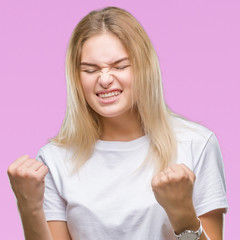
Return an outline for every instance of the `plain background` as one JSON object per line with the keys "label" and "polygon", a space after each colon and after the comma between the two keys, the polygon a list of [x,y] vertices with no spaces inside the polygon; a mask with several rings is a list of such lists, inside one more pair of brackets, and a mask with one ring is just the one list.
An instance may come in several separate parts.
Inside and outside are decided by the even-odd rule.
{"label": "plain background", "polygon": [[65,55],[68,42],[72,31],[79,20],[91,10],[113,5],[124,8],[132,13],[141,23],[149,35],[158,54],[162,72],[165,97],[168,104],[172,110],[192,120],[199,122],[214,131],[219,141],[221,147],[225,165],[228,203],[230,207],[225,219],[225,239],[236,239],[239,234],[239,171],[240,165],[239,160],[240,110],[239,106],[240,102],[239,92],[240,88],[240,1],[204,0],[199,1],[187,0],[178,0],[168,1],[156,0],[140,1],[136,0],[106,1],[88,0],[84,1],[42,0],[43,1],[25,0],[17,1],[9,0],[0,2],[0,76],[1,80],[0,97],[1,122],[0,127],[0,151],[1,155],[0,166],[0,186],[1,190],[0,203],[0,233],[1,239],[14,240],[23,240],[21,225],[14,196],[9,185],[7,174],[7,167],[18,157],[25,154],[35,157],[39,148],[46,144],[48,139],[55,136],[61,125],[64,116],[66,104],[65,65]]}

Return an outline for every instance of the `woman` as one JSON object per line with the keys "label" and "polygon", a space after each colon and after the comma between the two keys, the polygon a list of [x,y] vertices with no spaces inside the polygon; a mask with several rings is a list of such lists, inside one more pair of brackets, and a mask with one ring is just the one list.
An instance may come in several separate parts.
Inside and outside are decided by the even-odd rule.
{"label": "woman", "polygon": [[21,157],[9,166],[8,173],[17,201],[26,239],[36,240],[103,239],[151,239],[223,239],[223,215],[228,206],[226,201],[224,171],[220,150],[215,135],[209,130],[199,125],[185,120],[173,114],[164,103],[159,65],[157,56],[146,33],[133,16],[124,10],[112,6],[98,11],[91,12],[79,22],[73,33],[68,47],[66,63],[68,100],[65,120],[59,133],[52,141],[41,149],[36,159],[32,159],[26,155]]}

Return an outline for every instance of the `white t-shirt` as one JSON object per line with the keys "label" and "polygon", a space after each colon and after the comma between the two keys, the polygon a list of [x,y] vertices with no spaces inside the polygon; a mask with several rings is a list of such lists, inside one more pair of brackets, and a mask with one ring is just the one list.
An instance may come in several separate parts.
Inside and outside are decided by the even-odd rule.
{"label": "white t-shirt", "polygon": [[[49,143],[39,151],[37,159],[45,163],[49,169],[46,179],[44,210],[47,221],[54,220],[67,221],[70,234],[73,240],[175,240],[174,234],[165,211],[157,202],[152,191],[151,184],[153,169],[150,165],[139,171],[135,171],[141,164],[147,156],[150,140],[148,136],[144,136],[135,140],[127,142],[105,141],[97,140],[93,155],[81,169],[75,175],[71,175],[71,150],[59,147]],[[228,209],[223,163],[217,139],[211,131],[197,124],[178,119],[174,119],[174,127],[178,142],[178,152],[177,163],[184,163],[195,173],[196,177],[193,194],[193,200],[196,212],[198,216],[215,209],[222,208]]]}

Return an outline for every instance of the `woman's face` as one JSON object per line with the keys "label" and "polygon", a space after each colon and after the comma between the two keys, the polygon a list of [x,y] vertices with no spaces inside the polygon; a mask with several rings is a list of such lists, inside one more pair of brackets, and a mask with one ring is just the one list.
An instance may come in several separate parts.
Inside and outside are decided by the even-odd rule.
{"label": "woman's face", "polygon": [[92,37],[83,44],[81,58],[81,82],[84,95],[87,102],[93,110],[103,117],[117,117],[129,113],[132,105],[132,98],[131,89],[133,78],[132,70],[130,64],[127,51],[119,39],[114,35],[110,33],[104,33]]}

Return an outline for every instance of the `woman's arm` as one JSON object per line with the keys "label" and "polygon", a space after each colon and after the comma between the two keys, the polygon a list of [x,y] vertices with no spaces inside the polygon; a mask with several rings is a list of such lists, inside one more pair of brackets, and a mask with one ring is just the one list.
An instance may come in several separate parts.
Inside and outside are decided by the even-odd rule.
{"label": "woman's arm", "polygon": [[203,228],[205,232],[210,238],[212,240],[219,240],[223,239],[224,220],[224,209],[217,209],[198,217],[201,220]]}
{"label": "woman's arm", "polygon": [[[186,230],[192,230],[197,231],[200,225],[194,208],[192,199],[193,187],[195,179],[194,173],[187,167],[183,164],[173,164],[173,165],[165,169],[157,174],[152,180],[152,186],[155,197],[158,202],[165,210],[176,234],[180,234]],[[216,210],[200,216],[199,218],[201,221],[204,230],[199,240],[206,240],[210,238],[212,240],[218,239],[219,240],[223,239],[223,215],[223,210]]]}
{"label": "woman's arm", "polygon": [[[223,226],[224,209],[217,209],[212,211],[211,211],[199,217],[200,220],[203,228],[203,232],[200,238],[200,240],[206,240],[204,239],[211,240],[222,240],[223,238],[223,232],[224,224]],[[197,232],[199,225],[199,223],[196,217],[192,219],[192,225],[185,225],[185,221],[183,219],[182,222],[182,230],[177,232],[178,234],[182,232],[187,229],[192,230],[196,230]],[[197,224],[194,225],[195,221]]]}
{"label": "woman's arm", "polygon": [[49,221],[47,222],[51,233],[54,240],[71,240],[71,238],[68,230],[67,223],[64,221]]}
{"label": "woman's arm", "polygon": [[67,230],[67,226],[63,224],[61,226],[63,227],[59,230],[59,233],[62,233],[61,238],[51,234],[52,230],[48,225],[46,221],[45,216],[43,209],[43,204],[45,184],[44,181],[45,177],[48,172],[48,167],[41,162],[30,158],[26,154],[16,160],[9,166],[8,170],[8,174],[11,185],[12,188],[17,200],[17,203],[20,215],[26,240],[71,240],[70,236],[66,234]]}
{"label": "woman's arm", "polygon": [[23,231],[24,229],[25,240],[54,240],[54,238],[52,236],[47,223],[45,217],[43,210],[40,210],[36,212],[31,212],[27,210],[23,209],[21,211],[19,207],[20,216],[22,221]]}
{"label": "woman's arm", "polygon": [[21,214],[21,217],[24,230],[25,238],[26,240],[30,239],[33,240],[71,240],[71,238],[68,230],[67,223],[63,221],[52,221],[46,222],[44,212],[42,211],[33,214],[29,213],[27,213],[24,210],[24,214]]}

